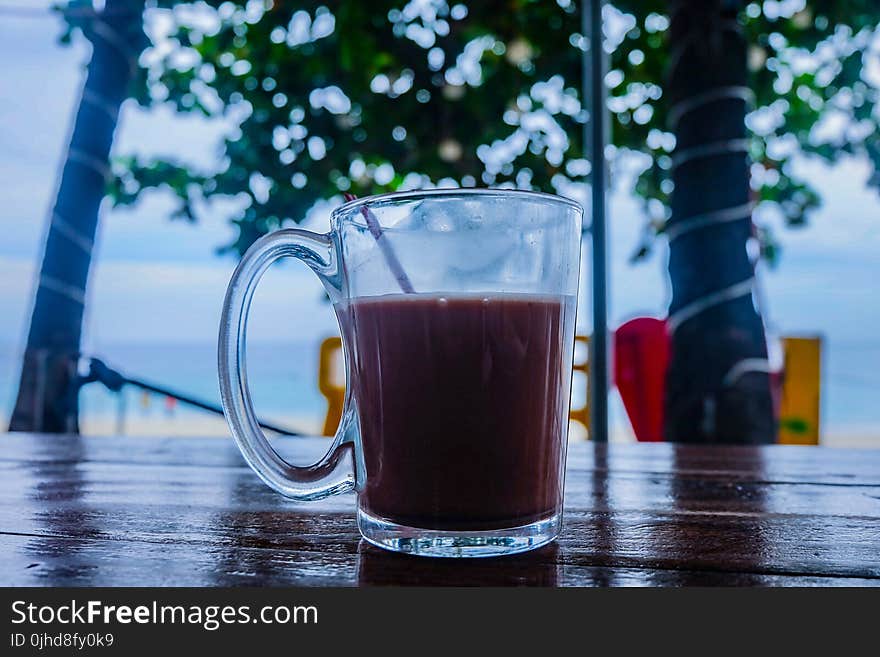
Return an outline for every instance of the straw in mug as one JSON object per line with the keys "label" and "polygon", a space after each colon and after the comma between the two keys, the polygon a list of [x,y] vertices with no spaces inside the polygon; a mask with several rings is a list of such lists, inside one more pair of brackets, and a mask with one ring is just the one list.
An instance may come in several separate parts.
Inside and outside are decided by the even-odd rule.
{"label": "straw in mug", "polygon": [[[391,244],[387,239],[383,239],[383,231],[378,220],[366,205],[362,205],[360,211],[366,221],[369,230],[376,241],[391,272],[394,276],[399,286],[404,293],[410,294],[416,292],[395,253]],[[353,194],[345,193],[344,197],[346,201],[352,201],[358,198]]]}

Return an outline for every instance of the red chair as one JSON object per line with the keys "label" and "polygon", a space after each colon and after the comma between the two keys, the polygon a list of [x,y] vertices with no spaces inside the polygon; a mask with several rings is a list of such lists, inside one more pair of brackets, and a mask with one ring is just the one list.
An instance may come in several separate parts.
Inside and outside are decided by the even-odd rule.
{"label": "red chair", "polygon": [[670,344],[665,320],[643,317],[631,320],[623,324],[615,331],[613,341],[613,357],[614,379],[638,442],[663,442],[663,415],[665,380],[669,359]]}

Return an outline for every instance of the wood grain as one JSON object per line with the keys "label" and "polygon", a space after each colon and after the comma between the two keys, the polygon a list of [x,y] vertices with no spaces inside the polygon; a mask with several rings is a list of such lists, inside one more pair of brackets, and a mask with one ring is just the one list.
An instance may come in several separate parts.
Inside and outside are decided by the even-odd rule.
{"label": "wood grain", "polygon": [[[565,527],[559,542],[533,553],[499,559],[452,562],[395,555],[370,547],[359,539],[354,518],[355,496],[345,495],[312,503],[296,503],[282,498],[259,482],[228,439],[86,438],[9,434],[0,436],[0,584],[21,586],[74,585],[338,585],[532,585],[555,586],[624,585],[748,585],[857,586],[880,585],[880,451],[783,446],[755,447],[711,447],[656,444],[571,446],[567,471]],[[328,446],[326,439],[279,439],[278,450],[300,464],[314,460]]]}

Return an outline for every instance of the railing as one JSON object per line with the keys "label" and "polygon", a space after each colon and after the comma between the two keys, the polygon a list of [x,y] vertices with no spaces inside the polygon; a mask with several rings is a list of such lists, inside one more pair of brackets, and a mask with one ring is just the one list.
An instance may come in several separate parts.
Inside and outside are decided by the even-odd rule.
{"label": "railing", "polygon": [[[111,368],[98,358],[88,358],[89,367],[88,374],[78,377],[76,381],[76,392],[85,385],[95,382],[100,383],[110,391],[121,395],[124,386],[131,386],[149,392],[172,398],[182,403],[216,414],[223,416],[224,412],[220,405],[199,399],[160,385],[124,375],[118,371]],[[258,421],[260,427],[284,436],[299,436],[304,434],[263,421]]]}

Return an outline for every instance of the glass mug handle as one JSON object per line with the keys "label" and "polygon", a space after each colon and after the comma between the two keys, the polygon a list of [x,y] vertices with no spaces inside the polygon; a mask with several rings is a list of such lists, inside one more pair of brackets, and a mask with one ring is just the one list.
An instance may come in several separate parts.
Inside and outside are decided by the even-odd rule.
{"label": "glass mug handle", "polygon": [[283,257],[292,257],[304,262],[314,271],[328,291],[337,289],[338,270],[334,242],[330,234],[324,235],[297,229],[283,229],[261,238],[246,252],[232,276],[227,291],[221,317],[218,350],[218,367],[222,404],[230,430],[245,460],[266,484],[283,495],[301,501],[317,499],[353,490],[356,484],[354,462],[356,458],[352,437],[357,435],[350,395],[346,394],[345,407],[339,427],[327,453],[313,465],[302,467],[289,464],[272,447],[260,428],[255,414],[247,381],[245,347],[248,316],[253,294],[262,276],[272,263]]}

